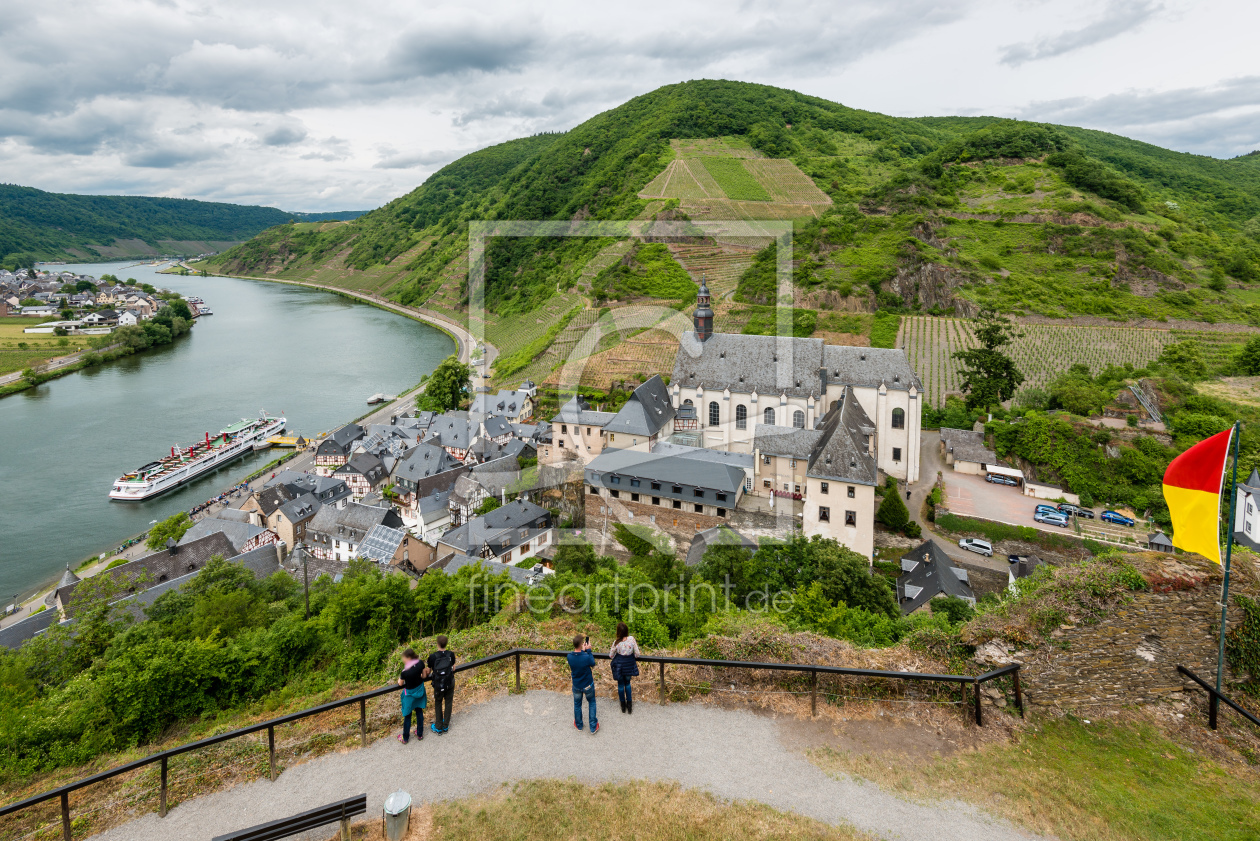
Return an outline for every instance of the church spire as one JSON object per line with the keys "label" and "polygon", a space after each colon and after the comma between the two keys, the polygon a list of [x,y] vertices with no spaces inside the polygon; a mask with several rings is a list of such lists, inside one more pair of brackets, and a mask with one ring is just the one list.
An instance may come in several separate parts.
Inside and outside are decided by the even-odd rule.
{"label": "church spire", "polygon": [[697,307],[693,316],[694,331],[697,338],[702,342],[707,340],[713,334],[713,311],[710,306],[710,294],[703,275],[702,276],[697,297]]}

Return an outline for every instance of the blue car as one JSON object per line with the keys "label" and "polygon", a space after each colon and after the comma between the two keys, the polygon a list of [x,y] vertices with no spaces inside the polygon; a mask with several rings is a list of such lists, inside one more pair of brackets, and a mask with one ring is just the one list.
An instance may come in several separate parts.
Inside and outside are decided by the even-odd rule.
{"label": "blue car", "polygon": [[1053,506],[1045,504],[1038,504],[1035,508],[1034,513],[1035,515],[1046,514],[1054,514],[1058,515],[1063,513]]}
{"label": "blue car", "polygon": [[1135,520],[1124,516],[1114,511],[1106,510],[1100,515],[1100,519],[1105,522],[1131,527],[1135,526]]}

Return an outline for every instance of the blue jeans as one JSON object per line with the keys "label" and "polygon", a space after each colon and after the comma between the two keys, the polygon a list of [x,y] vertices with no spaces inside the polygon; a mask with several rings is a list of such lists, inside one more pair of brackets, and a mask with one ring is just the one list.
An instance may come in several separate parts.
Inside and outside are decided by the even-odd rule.
{"label": "blue jeans", "polygon": [[411,712],[408,712],[403,719],[403,737],[404,741],[408,741],[410,736],[413,711],[416,718],[417,733],[423,738],[424,718],[424,709],[417,707]]}
{"label": "blue jeans", "polygon": [[585,688],[574,686],[572,691],[574,704],[574,720],[578,729],[583,728],[582,700],[584,695],[588,703],[589,709],[590,728],[593,733],[597,726],[595,688],[593,682]]}
{"label": "blue jeans", "polygon": [[630,679],[628,678],[623,681],[618,681],[617,686],[619,700],[623,703],[629,704],[632,700],[632,692]]}

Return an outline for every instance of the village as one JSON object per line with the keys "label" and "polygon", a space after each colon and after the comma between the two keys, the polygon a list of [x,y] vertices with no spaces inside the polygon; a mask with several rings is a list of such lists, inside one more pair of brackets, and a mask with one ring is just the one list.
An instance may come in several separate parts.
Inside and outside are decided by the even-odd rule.
{"label": "village", "polygon": [[[527,379],[514,389],[491,390],[474,370],[468,407],[444,412],[418,411],[398,403],[313,441],[294,436],[295,455],[275,471],[193,510],[186,532],[146,555],[133,552],[107,565],[117,580],[130,581],[128,597],[138,611],[189,580],[215,555],[246,566],[261,578],[283,569],[308,585],[324,574],[338,581],[356,559],[417,578],[435,569],[450,574],[474,564],[530,587],[553,575],[555,552],[564,540],[590,542],[601,555],[626,555],[612,535],[620,524],[670,548],[694,567],[713,545],[738,545],[755,551],[761,541],[800,535],[834,540],[872,563],[889,546],[906,548],[896,594],[904,614],[926,608],[937,595],[976,603],[967,570],[953,562],[962,549],[892,534],[877,524],[878,498],[922,488],[921,384],[901,349],[827,346],[822,340],[715,333],[707,286],[701,287],[691,331],[683,336],[672,373],[648,377],[615,412],[598,410],[575,394],[554,415],[539,417],[539,388]],[[0,645],[12,648],[73,615],[73,593],[82,579],[68,567],[34,613],[0,630]],[[945,459],[963,474],[986,472],[990,466],[965,463],[963,447],[950,447]],[[1011,559],[1010,580],[1032,573],[1036,557]],[[990,457],[995,474],[1010,473]]]}
{"label": "village", "polygon": [[[42,271],[21,268],[15,272],[0,269],[0,317],[18,316],[42,319],[39,323],[25,329],[26,334],[51,333],[58,335],[105,335],[117,327],[134,326],[153,317],[170,294],[151,286],[120,282],[111,275],[103,275],[101,279],[71,272]],[[195,299],[186,302],[193,317],[214,314],[204,302]]]}

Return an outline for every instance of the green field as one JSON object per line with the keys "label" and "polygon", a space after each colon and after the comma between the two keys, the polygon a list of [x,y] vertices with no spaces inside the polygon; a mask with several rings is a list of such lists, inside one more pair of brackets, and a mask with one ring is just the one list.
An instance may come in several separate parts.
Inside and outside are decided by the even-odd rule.
{"label": "green field", "polygon": [[771,196],[749,171],[741,159],[733,158],[707,157],[702,159],[703,166],[716,182],[728,198],[736,200],[751,201],[771,201]]}
{"label": "green field", "polygon": [[23,329],[49,320],[18,316],[0,318],[0,374],[5,374],[42,364],[52,358],[75,352],[88,346],[88,338],[80,336],[57,337],[51,334],[25,334]]}

